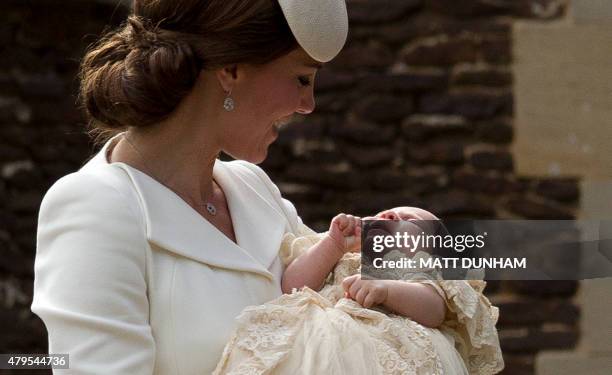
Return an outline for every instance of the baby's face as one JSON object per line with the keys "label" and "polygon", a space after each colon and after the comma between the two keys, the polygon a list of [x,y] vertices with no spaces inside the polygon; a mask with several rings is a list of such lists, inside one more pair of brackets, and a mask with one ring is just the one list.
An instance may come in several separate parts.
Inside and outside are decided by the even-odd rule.
{"label": "baby's face", "polygon": [[375,218],[379,220],[438,220],[438,218],[429,212],[425,210],[419,208],[413,207],[397,207],[382,211],[376,214]]}

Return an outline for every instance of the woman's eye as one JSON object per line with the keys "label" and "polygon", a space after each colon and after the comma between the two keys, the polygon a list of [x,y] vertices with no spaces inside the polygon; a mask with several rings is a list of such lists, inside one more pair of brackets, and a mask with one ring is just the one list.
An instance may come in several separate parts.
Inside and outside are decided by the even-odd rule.
{"label": "woman's eye", "polygon": [[308,77],[302,76],[300,77],[298,77],[298,79],[301,85],[304,86],[309,86],[311,83],[310,79]]}

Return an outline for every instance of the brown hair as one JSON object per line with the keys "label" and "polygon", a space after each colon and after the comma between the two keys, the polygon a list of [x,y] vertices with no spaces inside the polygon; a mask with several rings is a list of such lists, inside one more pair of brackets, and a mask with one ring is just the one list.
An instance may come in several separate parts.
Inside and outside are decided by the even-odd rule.
{"label": "brown hair", "polygon": [[134,0],[132,13],[119,28],[110,32],[89,48],[81,64],[79,76],[81,85],[79,98],[94,131],[113,133],[128,126],[145,127],[163,120],[169,116],[194,85],[201,69],[213,70],[235,63],[265,64],[295,49],[298,45],[288,25],[276,0]]}

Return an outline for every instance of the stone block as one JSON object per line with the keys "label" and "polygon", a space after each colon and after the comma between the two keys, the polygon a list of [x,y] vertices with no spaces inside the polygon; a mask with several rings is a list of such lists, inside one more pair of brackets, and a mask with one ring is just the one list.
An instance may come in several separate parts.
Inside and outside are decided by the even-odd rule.
{"label": "stone block", "polygon": [[333,126],[342,119],[331,116],[318,116],[312,115],[312,117],[307,117],[302,120],[292,122],[283,126],[279,133],[279,137],[273,146],[276,144],[288,145],[292,141],[296,139],[305,139],[314,140],[321,139],[324,135],[329,125]]}
{"label": "stone block", "polygon": [[559,298],[549,299],[545,299],[530,297],[514,297],[508,297],[498,298],[492,297],[491,302],[500,309],[500,314],[498,322],[498,327],[503,327],[531,325],[535,325],[543,323],[563,323],[571,326],[577,324],[580,317],[580,310],[579,306],[565,299]]}
{"label": "stone block", "polygon": [[514,8],[514,15],[518,17],[543,20],[551,20],[561,18],[566,13],[568,1],[566,0],[521,0],[519,1],[515,1]]}
{"label": "stone block", "polygon": [[21,191],[31,189],[39,189],[41,185],[43,185],[45,181],[44,176],[40,170],[32,168],[34,169],[20,169],[5,180],[11,188]]}
{"label": "stone block", "polygon": [[465,33],[469,33],[500,36],[509,35],[510,31],[511,20],[507,18],[475,18],[455,17],[429,11],[415,13],[406,20],[372,26],[356,25],[351,27],[350,37],[359,40],[365,40],[373,38],[395,45],[403,45],[407,43],[414,42],[420,38],[429,37],[433,37],[441,34],[448,35],[459,35]]}
{"label": "stone block", "polygon": [[537,182],[535,190],[536,193],[541,196],[563,202],[575,202],[580,198],[579,184],[579,180],[575,178],[553,178],[549,179],[544,179]]}
{"label": "stone block", "polygon": [[498,375],[534,375],[534,359],[533,355],[525,354],[517,354],[503,353],[504,361],[504,369]]}
{"label": "stone block", "polygon": [[359,144],[372,145],[378,145],[382,144],[391,147],[397,134],[397,129],[393,126],[368,122],[354,116],[350,116],[347,120],[334,126],[329,128],[329,134],[334,138],[339,138]]}
{"label": "stone block", "polygon": [[373,171],[374,177],[373,175],[371,186],[377,189],[384,190],[393,190],[391,191],[407,188],[410,182],[410,178],[406,174],[396,170],[384,169],[386,170]]}
{"label": "stone block", "polygon": [[421,112],[430,114],[434,113],[443,114],[453,114],[466,117],[470,119],[485,119],[500,115],[511,115],[513,110],[513,96],[509,93],[467,92],[453,92],[455,93],[432,94],[424,95],[418,102],[417,108]]}
{"label": "stone block", "polygon": [[298,184],[294,183],[286,182],[278,182],[277,185],[283,197],[293,202],[318,202],[322,195],[322,189],[315,185]]}
{"label": "stone block", "polygon": [[453,173],[452,181],[453,185],[467,191],[480,192],[491,194],[501,194],[516,191],[520,188],[517,183],[512,177],[505,174],[494,171],[475,171],[463,169],[462,170],[458,170]]}
{"label": "stone block", "polygon": [[18,82],[21,94],[25,97],[45,97],[52,98],[61,96],[66,94],[66,84],[64,80],[56,74],[53,70],[40,73],[16,74],[16,81]]}
{"label": "stone block", "polygon": [[5,322],[10,322],[12,323],[3,325],[3,338],[0,344],[0,351],[3,353],[30,353],[32,348],[37,348],[46,347],[46,330],[41,320],[31,313],[27,307],[19,307],[21,308],[5,309],[0,310],[0,319]]}
{"label": "stone block", "polygon": [[511,46],[511,42],[508,36],[486,36],[467,32],[457,35],[440,35],[419,39],[405,46],[400,53],[401,60],[406,64],[412,66],[443,66],[447,67],[463,63],[470,63],[485,62],[497,64],[506,64],[512,61]]}
{"label": "stone block", "polygon": [[474,168],[482,170],[512,171],[513,167],[513,159],[512,154],[506,151],[498,150],[480,150],[470,152],[468,158],[469,162]]}
{"label": "stone block", "polygon": [[376,96],[368,96],[357,103],[353,108],[353,112],[358,116],[366,120],[377,122],[396,122],[413,113],[414,109],[413,100],[410,96],[396,96],[384,95]]}
{"label": "stone block", "polygon": [[26,191],[14,192],[10,193],[10,197],[11,197],[7,203],[7,209],[16,213],[24,214],[28,213],[32,214],[37,213],[44,194],[43,192],[37,191],[31,190],[33,191]]}
{"label": "stone block", "polygon": [[510,64],[512,61],[512,42],[509,36],[498,37],[486,38],[482,40],[481,49],[481,56],[480,60],[486,62],[493,64]]}
{"label": "stone block", "polygon": [[0,163],[5,163],[28,159],[29,156],[27,152],[24,148],[5,143],[0,145]]}
{"label": "stone block", "polygon": [[346,212],[353,213],[360,216],[371,216],[385,209],[398,206],[415,206],[422,207],[422,202],[417,198],[415,198],[411,191],[401,190],[397,190],[392,192],[388,191],[377,191],[359,190],[350,193],[346,197],[342,199],[340,204]]}
{"label": "stone block", "polygon": [[320,186],[324,188],[345,188],[348,186],[360,186],[364,176],[357,171],[350,170],[350,168],[338,168],[331,165],[314,165],[310,163],[294,162],[286,168],[284,175],[287,181],[291,181],[297,183],[311,184]]}
{"label": "stone block", "polygon": [[575,327],[561,324],[551,324],[538,327],[526,327],[511,329],[500,328],[498,333],[502,350],[505,353],[534,353],[540,350],[557,349],[567,349],[575,347],[577,343],[579,335]]}
{"label": "stone block", "polygon": [[531,197],[524,196],[522,197],[515,197],[509,198],[505,206],[512,212],[522,216],[527,219],[546,220],[570,220],[575,218],[575,214],[568,208],[552,202],[544,200],[537,200]]}
{"label": "stone block", "polygon": [[507,15],[511,14],[513,10],[513,4],[517,0],[497,0],[493,1],[487,0],[430,0],[429,2],[432,8],[441,13],[450,14],[456,16],[484,16]]}
{"label": "stone block", "polygon": [[459,86],[473,86],[471,85],[498,87],[506,87],[512,84],[512,74],[509,69],[483,65],[461,65],[454,68],[451,77],[451,84]]}
{"label": "stone block", "polygon": [[448,75],[444,70],[432,69],[416,70],[394,74],[382,73],[384,74],[371,74],[363,78],[359,88],[364,92],[369,93],[375,92],[388,93],[406,93],[419,92],[438,91],[447,87],[448,83]]}
{"label": "stone block", "polygon": [[315,97],[316,111],[319,114],[326,115],[330,114],[332,115],[336,115],[347,111],[353,102],[353,98],[349,95],[340,95],[334,92],[326,92],[319,94]]}
{"label": "stone block", "polygon": [[437,166],[425,168],[420,168],[416,171],[412,166],[408,166],[406,174],[407,178],[407,183],[406,188],[413,192],[415,196],[438,191],[443,191],[443,189],[447,188],[449,181],[445,167],[441,166]]}
{"label": "stone block", "polygon": [[434,164],[457,165],[463,163],[464,159],[464,155],[463,144],[450,140],[448,141],[436,141],[421,145],[410,145],[405,148],[405,155],[410,160],[422,164]]}
{"label": "stone block", "polygon": [[495,211],[491,203],[481,198],[463,191],[453,190],[438,192],[424,198],[425,209],[428,209],[437,216],[445,219],[467,217],[473,218],[494,217]]}
{"label": "stone block", "polygon": [[479,56],[479,43],[474,37],[450,37],[446,35],[441,35],[418,40],[410,44],[403,49],[400,54],[402,61],[408,65],[421,66],[451,66],[460,63],[473,63],[477,61]]}
{"label": "stone block", "polygon": [[319,71],[316,76],[315,81],[315,88],[317,92],[321,92],[333,90],[347,89],[354,85],[357,79],[358,78],[351,74],[324,68]]}
{"label": "stone block", "polygon": [[476,123],[475,128],[476,129],[475,134],[478,139],[495,144],[508,144],[512,142],[514,136],[514,132],[511,122],[504,120],[487,120]]}
{"label": "stone block", "polygon": [[414,142],[427,142],[439,138],[453,139],[457,141],[468,138],[473,132],[472,125],[459,116],[437,115],[413,115],[402,121],[402,133],[406,140]]}
{"label": "stone block", "polygon": [[390,165],[396,156],[396,152],[392,147],[384,146],[375,146],[365,147],[355,146],[348,144],[344,144],[340,147],[340,151],[355,165],[357,171],[362,168],[369,168]]}
{"label": "stone block", "polygon": [[532,297],[570,297],[576,294],[578,287],[578,282],[574,280],[555,280],[551,281],[547,280],[511,280],[504,283],[508,290],[511,290],[521,295],[524,295]]}
{"label": "stone block", "polygon": [[287,148],[280,144],[272,144],[268,149],[268,153],[266,159],[262,162],[260,166],[268,173],[272,173],[276,170],[283,169],[286,165],[290,154]]}
{"label": "stone block", "polygon": [[349,19],[351,24],[370,23],[385,23],[398,20],[413,12],[418,10],[423,5],[423,0],[360,0],[356,1],[350,1],[347,8]]}
{"label": "stone block", "polygon": [[393,63],[394,59],[394,53],[389,47],[382,43],[377,41],[370,41],[368,42],[349,42],[333,61],[334,68],[351,70],[362,69],[384,69]]}
{"label": "stone block", "polygon": [[497,0],[493,1],[489,0],[431,0],[430,2],[433,9],[440,12],[460,16],[476,17],[487,16],[498,16],[503,15],[546,20],[558,18],[564,14],[566,9],[567,1],[561,0]]}

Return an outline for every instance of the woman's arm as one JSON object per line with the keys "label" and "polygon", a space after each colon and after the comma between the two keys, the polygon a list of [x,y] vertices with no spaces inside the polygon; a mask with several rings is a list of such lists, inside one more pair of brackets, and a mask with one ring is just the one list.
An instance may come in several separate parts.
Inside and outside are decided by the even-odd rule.
{"label": "woman's arm", "polygon": [[149,322],[149,306],[145,273],[145,258],[146,240],[143,227],[122,194],[96,177],[78,173],[64,178],[55,184],[47,194],[41,206],[39,219],[33,302],[31,308],[44,322],[48,332],[50,353],[66,353],[70,355],[70,373],[81,374],[153,374],[155,359],[155,344]]}

